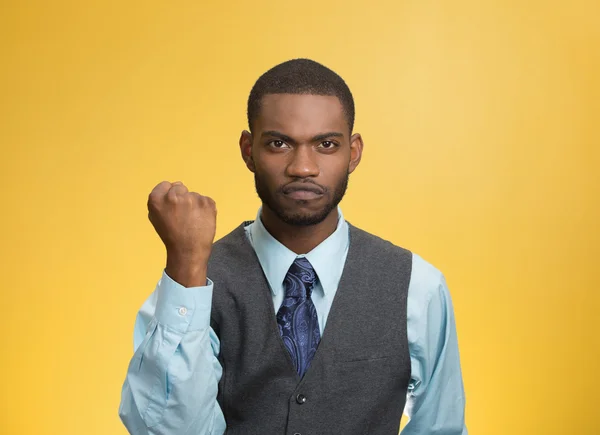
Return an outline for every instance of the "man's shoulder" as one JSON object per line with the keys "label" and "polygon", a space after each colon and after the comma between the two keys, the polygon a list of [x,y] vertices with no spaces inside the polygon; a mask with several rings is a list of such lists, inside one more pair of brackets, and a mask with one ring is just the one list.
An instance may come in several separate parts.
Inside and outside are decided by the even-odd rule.
{"label": "man's shoulder", "polygon": [[217,240],[213,244],[213,250],[216,246],[219,250],[227,246],[235,245],[239,245],[243,240],[243,236],[245,236],[245,228],[254,221],[244,221],[239,225],[238,225],[228,233],[223,236]]}
{"label": "man's shoulder", "polygon": [[420,255],[413,253],[412,269],[409,295],[409,299],[421,301],[418,305],[425,304],[433,298],[440,294],[440,291],[445,280],[443,273],[432,264],[421,257]]}
{"label": "man's shoulder", "polygon": [[248,255],[253,255],[253,251],[251,246],[248,242],[246,237],[244,228],[248,225],[248,221],[244,221],[223,237],[213,243],[211,255],[209,259],[209,268],[214,271],[217,268],[229,268],[232,261],[248,258]]}
{"label": "man's shoulder", "polygon": [[383,249],[399,250],[406,253],[410,254],[412,258],[412,280],[419,280],[419,283],[437,287],[443,278],[442,272],[433,265],[418,254],[406,247],[400,245],[381,236],[374,234],[355,226],[349,224],[352,231],[375,244],[378,248]]}
{"label": "man's shoulder", "polygon": [[419,255],[413,252],[413,274],[419,278],[424,280],[431,281],[439,285],[440,280],[443,279],[443,275],[441,271],[431,263],[426,260]]}
{"label": "man's shoulder", "polygon": [[369,232],[351,224],[350,222],[347,222],[350,230],[351,239],[357,239],[364,243],[369,243],[375,249],[387,251],[394,251],[403,253],[407,255],[412,255],[410,250],[380,236]]}

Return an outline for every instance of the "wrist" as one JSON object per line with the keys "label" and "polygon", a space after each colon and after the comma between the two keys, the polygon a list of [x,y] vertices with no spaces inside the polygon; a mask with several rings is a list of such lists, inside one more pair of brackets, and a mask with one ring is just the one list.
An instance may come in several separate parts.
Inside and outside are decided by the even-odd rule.
{"label": "wrist", "polygon": [[178,253],[168,253],[165,271],[169,277],[184,287],[192,287],[205,286],[207,279],[208,256],[198,255],[182,255]]}

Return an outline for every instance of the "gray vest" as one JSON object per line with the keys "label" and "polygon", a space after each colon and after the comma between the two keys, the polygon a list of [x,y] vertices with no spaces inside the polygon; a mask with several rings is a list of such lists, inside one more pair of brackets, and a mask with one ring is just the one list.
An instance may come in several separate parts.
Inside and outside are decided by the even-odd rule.
{"label": "gray vest", "polygon": [[257,257],[245,233],[244,226],[251,222],[245,222],[228,235],[215,243],[207,271],[214,284],[211,325],[220,339],[221,346],[219,358],[223,368],[217,399],[225,416],[228,434],[259,435],[290,435],[365,434],[398,435],[411,369],[407,335],[407,296],[413,258],[410,252],[350,225],[350,246],[343,272],[316,355],[304,377],[300,379],[284,346],[279,333],[270,289]]}

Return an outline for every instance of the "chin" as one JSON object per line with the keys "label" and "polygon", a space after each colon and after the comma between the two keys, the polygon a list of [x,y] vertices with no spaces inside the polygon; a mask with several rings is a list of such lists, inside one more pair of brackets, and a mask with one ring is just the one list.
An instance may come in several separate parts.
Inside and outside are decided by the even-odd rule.
{"label": "chin", "polygon": [[297,226],[309,226],[316,225],[324,221],[330,213],[325,209],[314,212],[307,212],[287,210],[281,213],[277,213],[280,219],[284,222],[290,225]]}

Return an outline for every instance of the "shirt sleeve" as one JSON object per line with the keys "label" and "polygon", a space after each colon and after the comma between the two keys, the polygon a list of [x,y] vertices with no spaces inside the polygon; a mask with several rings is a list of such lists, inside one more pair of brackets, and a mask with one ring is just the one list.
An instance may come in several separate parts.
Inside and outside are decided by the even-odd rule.
{"label": "shirt sleeve", "polygon": [[444,276],[438,271],[419,257],[414,255],[413,272],[408,298],[408,317],[407,321],[409,346],[412,368],[405,413],[409,417],[409,421],[403,430],[401,435],[468,435],[465,423],[465,397],[461,371],[454,312],[448,288]]}
{"label": "shirt sleeve", "polygon": [[155,290],[142,306],[136,319],[134,330],[134,354],[129,365],[122,392],[119,416],[131,435],[222,435],[225,430],[225,420],[216,398],[222,371],[218,358],[220,343],[210,324],[213,284],[209,279],[206,286],[189,288],[182,287],[164,272]]}

